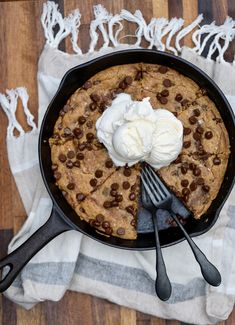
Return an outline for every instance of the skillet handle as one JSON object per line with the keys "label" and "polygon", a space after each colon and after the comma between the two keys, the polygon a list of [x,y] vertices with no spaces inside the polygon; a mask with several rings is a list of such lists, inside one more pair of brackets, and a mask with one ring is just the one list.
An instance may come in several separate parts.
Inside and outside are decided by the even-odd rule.
{"label": "skillet handle", "polygon": [[65,220],[60,217],[54,206],[47,222],[41,227],[29,238],[20,246],[11,253],[4,258],[0,260],[0,272],[5,266],[9,266],[9,270],[5,277],[0,281],[0,292],[4,292],[10,286],[22,269],[35,254],[40,250],[49,242],[54,238],[60,234],[64,232],[69,230],[73,230],[72,226],[68,224]]}

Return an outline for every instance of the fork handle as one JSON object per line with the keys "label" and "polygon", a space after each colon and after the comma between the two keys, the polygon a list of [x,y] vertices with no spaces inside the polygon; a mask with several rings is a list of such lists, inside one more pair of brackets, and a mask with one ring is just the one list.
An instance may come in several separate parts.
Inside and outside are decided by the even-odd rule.
{"label": "fork handle", "polygon": [[171,211],[171,215],[183,233],[190,246],[195,257],[201,269],[201,272],[204,278],[210,285],[215,286],[219,286],[221,283],[221,276],[219,272],[215,266],[208,260],[204,254],[199,248],[188,234],[181,223],[176,215],[172,212]]}
{"label": "fork handle", "polygon": [[165,301],[169,299],[171,295],[172,288],[167,274],[165,265],[162,254],[160,242],[159,238],[157,222],[157,218],[155,214],[153,214],[152,216],[154,225],[156,244],[156,277],[155,288],[157,296],[163,301]]}

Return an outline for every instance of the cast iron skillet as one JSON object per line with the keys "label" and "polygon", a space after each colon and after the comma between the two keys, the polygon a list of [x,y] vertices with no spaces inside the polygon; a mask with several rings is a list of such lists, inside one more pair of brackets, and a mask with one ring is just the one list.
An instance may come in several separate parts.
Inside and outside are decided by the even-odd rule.
{"label": "cast iron skillet", "polygon": [[[50,241],[59,234],[69,230],[77,230],[100,242],[117,248],[135,250],[142,250],[155,249],[155,238],[153,232],[139,233],[137,240],[128,240],[112,237],[109,238],[100,234],[86,222],[81,220],[65,199],[55,183],[51,169],[50,149],[48,141],[53,132],[53,127],[58,117],[59,112],[65,104],[67,100],[74,92],[78,87],[82,86],[85,81],[98,72],[115,65],[141,62],[162,64],[171,67],[192,79],[203,88],[207,90],[209,96],[215,103],[220,112],[229,134],[231,146],[231,152],[224,180],[217,197],[212,203],[209,209],[202,219],[197,221],[192,218],[189,219],[185,227],[188,233],[192,236],[197,236],[203,234],[213,226],[217,219],[220,211],[233,186],[235,178],[234,168],[235,164],[235,119],[231,108],[224,95],[215,83],[203,72],[195,66],[188,62],[180,58],[167,53],[160,52],[152,50],[141,50],[129,50],[112,53],[96,59],[77,67],[73,68],[67,72],[62,80],[57,92],[50,104],[45,114],[42,124],[39,139],[39,159],[42,176],[46,187],[53,202],[53,208],[49,220],[22,245],[6,257],[0,261],[0,270],[7,265],[9,270],[7,274],[0,283],[0,292],[5,291],[11,284],[25,264],[43,247]],[[177,228],[172,227],[159,232],[161,246],[164,247],[178,243],[184,239],[181,231]]]}

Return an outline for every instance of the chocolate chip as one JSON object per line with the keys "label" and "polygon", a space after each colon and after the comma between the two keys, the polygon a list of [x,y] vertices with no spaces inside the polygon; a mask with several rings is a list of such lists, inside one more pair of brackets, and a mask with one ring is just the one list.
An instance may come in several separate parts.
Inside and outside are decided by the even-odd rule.
{"label": "chocolate chip", "polygon": [[138,71],[135,77],[135,80],[139,81],[140,80],[144,77],[143,76],[141,69],[140,71]]}
{"label": "chocolate chip", "polygon": [[81,142],[78,146],[78,149],[81,151],[85,150],[86,146],[86,144],[84,141],[82,144]]}
{"label": "chocolate chip", "polygon": [[80,137],[81,139],[83,135],[83,131],[79,128],[75,128],[73,131],[74,134],[76,138],[80,139]]}
{"label": "chocolate chip", "polygon": [[112,168],[113,167],[113,163],[111,159],[107,159],[109,160],[106,160],[105,165],[106,168]]}
{"label": "chocolate chip", "polygon": [[62,130],[63,127],[61,122],[60,124],[59,122],[58,126],[58,130]]}
{"label": "chocolate chip", "polygon": [[124,80],[127,85],[129,85],[133,82],[133,78],[131,76],[127,76]]}
{"label": "chocolate chip", "polygon": [[84,200],[85,199],[85,195],[82,193],[77,193],[76,198],[78,202],[80,202]]}
{"label": "chocolate chip", "polygon": [[67,159],[67,157],[63,154],[61,153],[58,158],[63,164]]}
{"label": "chocolate chip", "polygon": [[172,83],[170,79],[164,79],[163,82],[164,87],[166,87],[167,88],[172,86]]}
{"label": "chocolate chip", "polygon": [[75,184],[73,183],[69,183],[67,186],[67,187],[69,190],[73,190],[75,188]]}
{"label": "chocolate chip", "polygon": [[200,134],[203,134],[204,130],[203,127],[199,126],[196,128],[196,132]]}
{"label": "chocolate chip", "polygon": [[161,96],[166,97],[170,96],[169,95],[169,91],[166,89],[165,89],[161,91]]}
{"label": "chocolate chip", "polygon": [[197,118],[195,116],[191,116],[190,118],[189,116],[189,121],[191,125],[192,123],[192,125],[197,123]]}
{"label": "chocolate chip", "polygon": [[65,113],[69,111],[70,110],[70,106],[66,104],[63,108],[63,110]]}
{"label": "chocolate chip", "polygon": [[197,166],[193,171],[194,176],[200,176],[201,175],[201,171]]}
{"label": "chocolate chip", "polygon": [[95,220],[94,223],[95,228],[96,227],[100,227],[100,222],[99,222]]}
{"label": "chocolate chip", "polygon": [[186,174],[188,170],[189,169],[183,166],[181,166],[181,172],[182,174]]}
{"label": "chocolate chip", "polygon": [[120,194],[118,194],[115,199],[116,199],[117,202],[122,202],[123,200],[123,196]]}
{"label": "chocolate chip", "polygon": [[51,169],[54,171],[58,169],[58,165],[56,164],[52,164]]}
{"label": "chocolate chip", "polygon": [[95,111],[97,108],[98,107],[96,103],[95,102],[91,102],[93,103],[90,103],[89,107],[91,111]]}
{"label": "chocolate chip", "polygon": [[80,162],[81,161],[77,160],[73,163],[74,166],[79,168],[80,166]]}
{"label": "chocolate chip", "polygon": [[64,129],[64,135],[66,136],[70,136],[72,133],[71,129],[67,127],[65,128]]}
{"label": "chocolate chip", "polygon": [[110,194],[111,196],[116,197],[117,193],[117,191],[113,189],[111,189]]}
{"label": "chocolate chip", "polygon": [[67,156],[70,160],[71,159],[75,157],[75,152],[73,151],[68,151]]}
{"label": "chocolate chip", "polygon": [[179,92],[177,95],[176,93],[175,100],[179,102],[183,99],[183,98],[181,94]]}
{"label": "chocolate chip", "polygon": [[158,68],[158,72],[162,73],[160,74],[165,74],[168,70],[169,69],[165,66],[161,66]]}
{"label": "chocolate chip", "polygon": [[136,220],[134,219],[132,219],[130,223],[132,225],[130,226],[136,227]]}
{"label": "chocolate chip", "polygon": [[86,145],[86,149],[89,151],[93,150],[92,149],[92,146],[90,142],[89,144],[87,141]]}
{"label": "chocolate chip", "polygon": [[96,93],[92,93],[90,96],[91,99],[95,102],[99,102],[100,100],[100,96]]}
{"label": "chocolate chip", "polygon": [[73,168],[74,164],[71,160],[68,160],[66,163],[66,167],[70,169]]}
{"label": "chocolate chip", "polygon": [[95,171],[95,175],[97,178],[101,178],[103,175],[103,171],[98,169],[98,170]]}
{"label": "chocolate chip", "polygon": [[192,163],[189,163],[189,168],[190,170],[194,170],[196,167],[196,165]]}
{"label": "chocolate chip", "polygon": [[80,212],[85,213],[85,209],[82,207],[80,207],[79,210]]}
{"label": "chocolate chip", "polygon": [[183,188],[182,191],[182,195],[185,196],[190,194],[190,190],[187,188]]}
{"label": "chocolate chip", "polygon": [[55,179],[58,180],[60,179],[62,175],[61,174],[60,172],[56,171],[55,170],[54,175]]}
{"label": "chocolate chip", "polygon": [[130,188],[130,183],[128,181],[124,181],[122,184],[124,190],[125,189],[126,190]]}
{"label": "chocolate chip", "polygon": [[198,109],[194,109],[193,111],[194,115],[198,117],[199,115],[200,117],[200,110]]}
{"label": "chocolate chip", "polygon": [[114,190],[118,190],[119,186],[119,184],[118,183],[115,183],[111,184],[111,189]]}
{"label": "chocolate chip", "polygon": [[63,117],[65,114],[66,113],[62,110],[60,110],[59,115]]}
{"label": "chocolate chip", "polygon": [[204,183],[204,179],[201,177],[196,179],[196,184],[199,185],[203,185]]}
{"label": "chocolate chip", "polygon": [[107,235],[111,235],[113,233],[113,229],[110,227],[111,228],[107,228],[106,227],[105,232]]}
{"label": "chocolate chip", "polygon": [[130,205],[131,206],[128,206],[125,208],[127,212],[133,215],[134,215],[134,207]]}
{"label": "chocolate chip", "polygon": [[195,181],[192,181],[189,187],[191,191],[195,191],[197,189],[197,185]]}
{"label": "chocolate chip", "polygon": [[193,138],[197,141],[199,141],[201,138],[201,134],[197,132],[193,133]]}
{"label": "chocolate chip", "polygon": [[84,158],[84,154],[80,152],[78,153],[77,154],[77,159],[79,160],[83,160]]}
{"label": "chocolate chip", "polygon": [[215,157],[213,160],[214,165],[220,165],[221,163],[221,159],[219,157]]}
{"label": "chocolate chip", "polygon": [[121,88],[123,90],[127,88],[127,85],[123,79],[119,84],[119,88]]}
{"label": "chocolate chip", "polygon": [[183,199],[184,202],[188,202],[189,198],[189,195],[184,195],[182,199]]}
{"label": "chocolate chip", "polygon": [[120,226],[117,230],[117,234],[120,235],[124,235],[125,233],[125,229],[121,227]]}
{"label": "chocolate chip", "polygon": [[98,181],[96,181],[98,180],[94,178],[90,180],[90,184],[93,188],[94,187],[96,186]]}
{"label": "chocolate chip", "polygon": [[130,193],[129,198],[131,201],[135,200],[136,196],[135,193]]}
{"label": "chocolate chip", "polygon": [[189,148],[191,145],[191,141],[184,141],[183,144],[184,149],[185,148]]}
{"label": "chocolate chip", "polygon": [[191,129],[187,127],[184,127],[183,132],[184,135],[189,135],[191,133]]}
{"label": "chocolate chip", "polygon": [[183,161],[182,166],[188,169],[189,167],[189,166],[188,162],[184,162]]}
{"label": "chocolate chip", "polygon": [[211,139],[213,137],[213,133],[211,131],[207,131],[205,134],[205,138],[207,139]]}
{"label": "chocolate chip", "polygon": [[210,187],[207,185],[203,185],[202,187],[203,191],[208,192],[210,191]]}
{"label": "chocolate chip", "polygon": [[86,122],[86,118],[84,116],[80,116],[78,119],[79,124],[81,125],[85,123]]}
{"label": "chocolate chip", "polygon": [[95,220],[93,219],[89,219],[89,222],[90,226],[95,227]]}
{"label": "chocolate chip", "polygon": [[110,201],[106,201],[103,203],[103,207],[106,209],[110,208],[111,206],[111,202]]}
{"label": "chocolate chip", "polygon": [[189,185],[189,181],[187,179],[183,179],[181,182],[181,186],[183,187],[187,187]]}
{"label": "chocolate chip", "polygon": [[123,174],[125,174],[123,175],[127,177],[131,176],[131,169],[127,167],[125,167],[124,170]]}
{"label": "chocolate chip", "polygon": [[89,142],[93,140],[94,138],[94,134],[90,132],[86,134],[86,138],[88,142],[89,140]]}
{"label": "chocolate chip", "polygon": [[96,217],[96,221],[100,223],[101,224],[104,220],[104,216],[102,214],[98,214]]}
{"label": "chocolate chip", "polygon": [[189,100],[187,99],[183,99],[181,102],[182,107],[183,106],[187,106],[187,105],[189,102]]}
{"label": "chocolate chip", "polygon": [[89,129],[93,127],[93,123],[90,119],[89,121],[87,121],[86,125]]}
{"label": "chocolate chip", "polygon": [[168,101],[166,97],[160,97],[159,99],[160,103],[164,105],[167,104]]}
{"label": "chocolate chip", "polygon": [[181,156],[178,156],[174,162],[176,164],[177,164],[181,163],[182,159],[181,160]]}
{"label": "chocolate chip", "polygon": [[86,81],[83,86],[83,89],[87,90],[88,89],[92,87],[92,85],[91,81]]}
{"label": "chocolate chip", "polygon": [[108,221],[104,221],[103,223],[102,221],[102,226],[105,230],[106,229],[110,228],[110,223]]}
{"label": "chocolate chip", "polygon": [[178,113],[176,112],[172,112],[172,113],[176,118],[178,115]]}

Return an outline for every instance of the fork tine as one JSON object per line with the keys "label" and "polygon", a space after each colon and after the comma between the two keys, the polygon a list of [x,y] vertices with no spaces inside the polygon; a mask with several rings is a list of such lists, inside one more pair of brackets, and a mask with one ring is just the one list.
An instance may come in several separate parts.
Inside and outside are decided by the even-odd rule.
{"label": "fork tine", "polygon": [[166,195],[164,193],[157,182],[156,181],[151,172],[146,168],[146,173],[148,174],[150,181],[153,185],[155,188],[155,192],[156,190],[159,195],[160,195],[161,199],[164,199]]}
{"label": "fork tine", "polygon": [[147,166],[149,171],[150,171],[153,177],[155,183],[157,183],[159,187],[160,187],[166,197],[166,195],[169,196],[170,194],[170,193],[167,188],[161,180],[156,174],[153,169],[149,166]]}
{"label": "fork tine", "polygon": [[162,201],[161,195],[160,195],[158,190],[155,189],[157,188],[155,188],[153,183],[152,183],[151,179],[148,174],[144,168],[143,170],[143,174],[146,180],[148,185],[151,189],[152,192],[153,190],[153,195],[154,195],[157,201]]}
{"label": "fork tine", "polygon": [[156,200],[154,194],[153,195],[154,191],[151,190],[148,183],[145,179],[143,174],[143,170],[141,174],[141,179],[145,189],[149,196],[152,201],[152,202],[154,205],[158,204],[158,201],[160,200]]}

